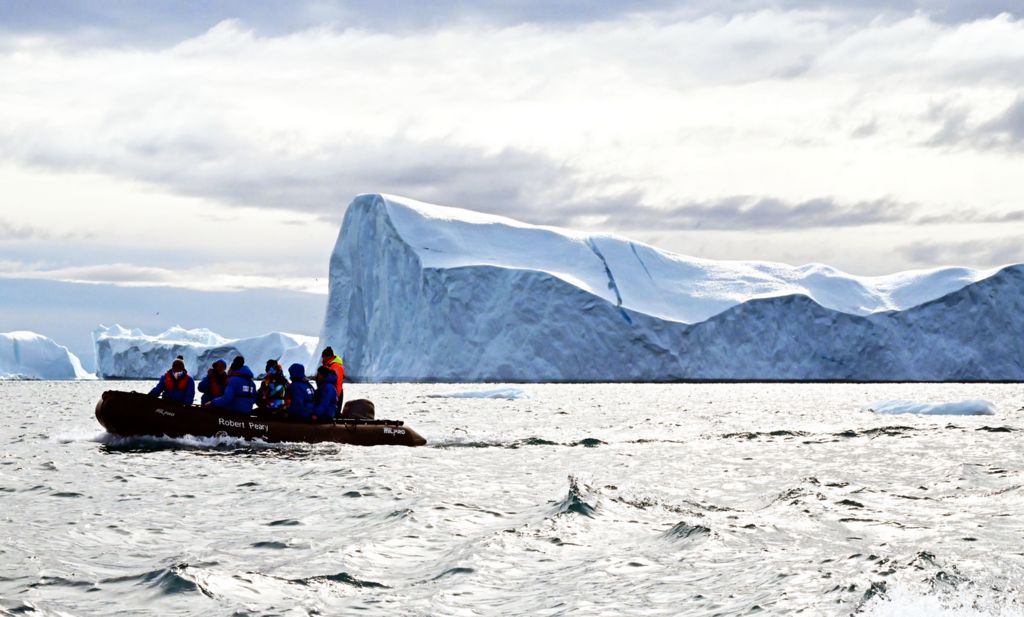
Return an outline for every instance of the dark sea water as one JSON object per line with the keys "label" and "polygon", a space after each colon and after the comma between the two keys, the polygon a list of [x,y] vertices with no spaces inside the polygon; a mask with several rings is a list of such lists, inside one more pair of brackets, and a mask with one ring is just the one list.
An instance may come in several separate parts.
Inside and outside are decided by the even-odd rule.
{"label": "dark sea water", "polygon": [[[1024,615],[1024,387],[1008,385],[522,385],[527,398],[500,400],[425,396],[494,386],[350,385],[346,396],[373,398],[380,416],[403,419],[430,441],[426,448],[281,445],[209,440],[123,439],[105,435],[92,417],[95,402],[105,388],[144,389],[149,384],[0,382],[0,615],[515,615]],[[880,416],[861,409],[875,400],[898,399],[944,402],[979,398],[995,403],[996,416]]]}

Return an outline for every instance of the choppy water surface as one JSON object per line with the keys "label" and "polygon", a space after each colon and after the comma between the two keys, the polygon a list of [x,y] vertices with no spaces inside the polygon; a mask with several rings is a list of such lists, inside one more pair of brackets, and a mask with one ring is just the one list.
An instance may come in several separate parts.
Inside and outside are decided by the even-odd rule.
{"label": "choppy water surface", "polygon": [[[191,440],[124,440],[104,436],[93,418],[93,405],[105,387],[143,388],[139,383],[0,383],[0,614],[145,615],[293,615],[345,613],[447,615],[494,614],[778,615],[1023,615],[1024,541],[1024,387],[1003,385],[524,385],[528,399],[428,398],[457,389],[451,386],[351,385],[346,394],[376,400],[379,415],[404,419],[431,441],[425,448],[277,445]],[[938,402],[984,397],[996,404],[997,416],[964,417],[878,416],[860,409],[874,400],[899,398]]]}

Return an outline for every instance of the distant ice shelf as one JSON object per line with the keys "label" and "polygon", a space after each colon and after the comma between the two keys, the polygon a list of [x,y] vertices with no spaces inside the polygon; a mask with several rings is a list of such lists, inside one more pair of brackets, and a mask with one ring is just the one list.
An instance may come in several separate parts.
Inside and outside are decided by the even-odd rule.
{"label": "distant ice shelf", "polygon": [[85,371],[79,359],[65,347],[47,337],[37,333],[26,331],[0,333],[0,379],[29,379],[52,380],[95,379],[94,375]]}
{"label": "distant ice shelf", "polygon": [[854,276],[825,265],[792,266],[767,262],[716,261],[674,254],[620,237],[525,224],[511,219],[381,194],[365,194],[349,204],[331,259],[328,302],[319,341],[344,353],[347,375],[357,380],[477,382],[742,380],[1024,380],[1024,348],[1012,333],[1024,331],[1024,265],[994,269],[942,268],[875,277]]}
{"label": "distant ice shelf", "polygon": [[276,332],[250,338],[227,339],[205,328],[196,329],[172,328],[158,335],[148,335],[137,329],[128,329],[115,325],[110,327],[100,326],[93,333],[98,375],[102,378],[134,379],[158,377],[168,370],[175,357],[181,355],[189,372],[195,376],[203,375],[214,361],[221,358],[230,363],[235,355],[242,355],[253,370],[259,374],[268,358],[278,359],[285,367],[296,362],[307,365],[311,362],[316,342],[316,337]]}

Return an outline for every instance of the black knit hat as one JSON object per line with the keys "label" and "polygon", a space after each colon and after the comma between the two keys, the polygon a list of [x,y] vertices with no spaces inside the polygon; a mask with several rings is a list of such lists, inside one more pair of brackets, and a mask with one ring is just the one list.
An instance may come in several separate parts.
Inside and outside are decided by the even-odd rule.
{"label": "black knit hat", "polygon": [[245,365],[245,360],[243,356],[239,355],[234,358],[230,366],[230,370],[237,370],[241,368],[241,367]]}
{"label": "black knit hat", "polygon": [[321,355],[322,358],[333,357],[335,356],[335,352],[331,346],[327,346],[323,351]]}

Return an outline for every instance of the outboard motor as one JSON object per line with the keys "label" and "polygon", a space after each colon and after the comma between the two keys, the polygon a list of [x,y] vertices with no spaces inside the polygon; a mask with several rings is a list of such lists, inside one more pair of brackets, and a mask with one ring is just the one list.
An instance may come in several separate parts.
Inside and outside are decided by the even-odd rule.
{"label": "outboard motor", "polygon": [[356,399],[345,403],[341,414],[340,419],[345,420],[373,420],[375,417],[375,410],[373,402],[365,399]]}

